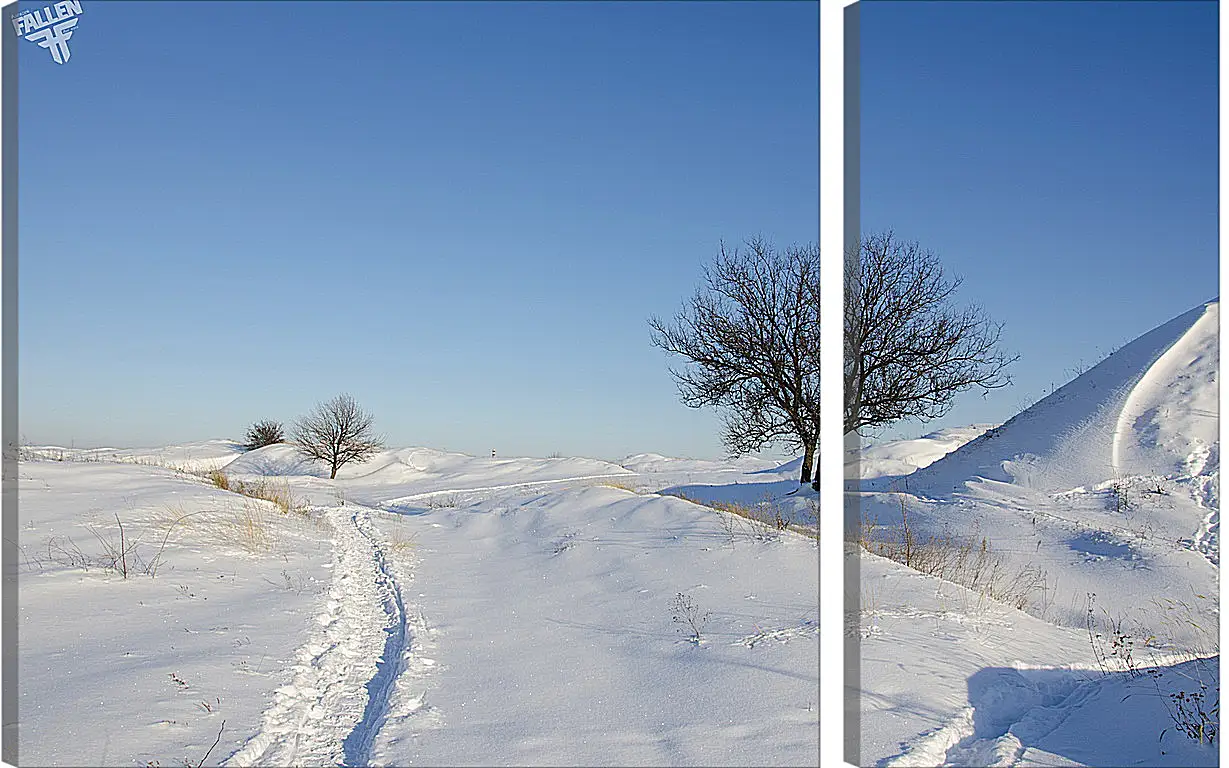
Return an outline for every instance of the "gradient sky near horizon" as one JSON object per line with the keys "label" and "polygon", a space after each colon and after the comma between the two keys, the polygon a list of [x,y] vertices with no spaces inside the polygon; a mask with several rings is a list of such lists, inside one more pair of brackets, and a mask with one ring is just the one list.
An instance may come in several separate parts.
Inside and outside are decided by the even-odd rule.
{"label": "gradient sky near horizon", "polygon": [[914,437],[944,426],[1004,421],[1124,343],[1218,295],[1218,11],[1216,2],[891,2],[864,0],[860,5],[861,150],[861,230],[890,230],[935,252],[951,272],[964,277],[960,298],[981,305],[994,320],[1004,323],[1004,348],[1018,354],[1013,386],[987,394],[963,394],[948,417],[931,423],[905,422],[881,433],[881,437]]}
{"label": "gradient sky near horizon", "polygon": [[818,240],[818,6],[814,3],[369,3],[86,2],[64,66],[32,42],[20,42],[20,347],[20,430],[25,443],[140,446],[237,437],[256,419],[290,420],[343,390],[371,412],[390,443],[505,455],[571,454],[615,458],[634,452],[720,457],[718,418],[680,405],[664,353],[650,345],[647,317],[675,313],[719,247],[760,233],[781,245]]}

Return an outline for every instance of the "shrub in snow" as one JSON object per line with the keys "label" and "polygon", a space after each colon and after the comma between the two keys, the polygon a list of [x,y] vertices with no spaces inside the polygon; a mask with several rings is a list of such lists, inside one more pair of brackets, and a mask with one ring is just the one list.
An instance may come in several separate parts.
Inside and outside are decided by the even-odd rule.
{"label": "shrub in snow", "polygon": [[273,420],[262,420],[253,424],[246,432],[244,447],[249,450],[253,450],[275,444],[284,442],[283,428],[281,423]]}
{"label": "shrub in snow", "polygon": [[690,596],[680,592],[676,596],[672,604],[673,610],[672,620],[676,623],[681,625],[679,631],[690,631],[691,635],[689,639],[698,644],[702,639],[701,634],[704,627],[707,623],[711,614],[707,612],[702,613],[699,607]]}

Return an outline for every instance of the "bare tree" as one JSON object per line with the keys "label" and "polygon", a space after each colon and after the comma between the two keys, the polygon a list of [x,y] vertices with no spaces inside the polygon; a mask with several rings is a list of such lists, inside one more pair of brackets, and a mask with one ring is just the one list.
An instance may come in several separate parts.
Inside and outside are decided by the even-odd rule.
{"label": "bare tree", "polygon": [[341,394],[326,402],[318,404],[312,412],[298,420],[294,426],[292,435],[295,446],[301,453],[309,458],[322,460],[330,464],[330,479],[335,479],[338,469],[350,461],[363,462],[383,447],[383,441],[372,432],[373,417],[362,410],[349,394]]}
{"label": "bare tree", "polygon": [[280,422],[273,420],[261,420],[253,424],[246,432],[244,447],[249,450],[253,450],[275,444],[282,443],[284,439],[283,428]]}
{"label": "bare tree", "polygon": [[1019,358],[999,352],[1002,325],[991,322],[977,305],[961,308],[954,305],[954,295],[962,280],[946,275],[936,255],[911,242],[902,242],[890,232],[863,236],[856,253],[848,255],[845,265],[844,356],[844,433],[886,425],[906,418],[933,419],[947,414],[957,393],[974,388],[991,390],[1011,383],[1005,368]]}
{"label": "bare tree", "polygon": [[705,269],[702,285],[669,325],[656,317],[649,319],[655,345],[688,361],[682,368],[671,368],[684,404],[694,408],[713,406],[722,412],[724,425],[723,441],[731,454],[741,454],[775,444],[804,451],[800,481],[810,483],[819,429],[819,251],[816,245],[792,246],[780,252],[760,238],[747,241],[745,250],[726,251],[723,243],[713,267]]}

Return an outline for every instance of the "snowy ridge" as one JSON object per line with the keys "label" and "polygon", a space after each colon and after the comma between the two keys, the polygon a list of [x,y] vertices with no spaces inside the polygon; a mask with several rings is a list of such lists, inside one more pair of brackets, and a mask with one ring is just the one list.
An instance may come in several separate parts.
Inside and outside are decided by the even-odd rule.
{"label": "snowy ridge", "polygon": [[561,458],[557,459],[476,457],[419,447],[383,450],[362,464],[352,463],[341,467],[335,481],[328,480],[328,472],[321,462],[313,462],[302,457],[293,446],[281,444],[267,447],[244,454],[226,467],[226,474],[234,478],[258,480],[262,478],[277,477],[294,480],[297,487],[318,504],[336,503],[339,492],[344,499],[377,508],[435,495],[531,486],[535,484],[560,483],[581,478],[610,477],[635,473],[605,461],[583,458]]}
{"label": "snowy ridge", "polygon": [[[528,476],[540,479],[557,479],[581,475],[627,473],[623,467],[603,461],[584,458],[565,458],[547,459],[527,457],[504,458],[481,457],[420,447],[382,450],[363,463],[348,463],[339,470],[337,481],[368,486],[386,486],[412,482],[422,486],[425,482],[481,476],[489,480],[504,477],[524,480]],[[306,461],[292,445],[278,444],[246,453],[227,467],[228,473],[265,475],[327,477],[327,471],[323,464]]]}
{"label": "snowy ridge", "polygon": [[[1165,376],[1161,369],[1151,378],[1148,372],[1176,345],[1205,346],[1209,334],[1215,340],[1219,304],[1214,301],[1189,311],[1130,342],[1105,360],[1000,426],[989,431],[950,454],[910,476],[910,489],[935,498],[946,498],[963,488],[966,481],[979,478],[1052,491],[1063,490],[1112,476],[1120,417],[1138,386],[1137,400],[1156,388],[1156,380]],[[1217,358],[1204,358],[1213,366]]]}
{"label": "snowy ridge", "polygon": [[88,448],[54,446],[22,446],[20,450],[20,460],[43,460],[92,463],[97,462],[128,463],[163,467],[188,472],[207,472],[224,467],[244,453],[244,447],[235,441],[218,439],[152,448],[118,448],[110,447]]}
{"label": "snowy ridge", "polygon": [[718,461],[671,457],[653,453],[642,453],[626,457],[619,462],[622,467],[638,473],[686,472],[696,472],[737,473],[780,469],[786,471],[795,471],[792,466],[781,466],[781,462],[747,456],[726,461]]}
{"label": "snowy ridge", "polygon": [[910,474],[933,463],[999,425],[993,424],[976,424],[967,426],[941,429],[918,438],[865,444],[857,451],[849,451],[845,459],[846,477],[850,479],[869,479],[888,476],[896,477]]}
{"label": "snowy ridge", "polygon": [[1133,388],[1123,404],[1114,430],[1111,461],[1115,474],[1156,474],[1169,475],[1182,472],[1190,456],[1201,451],[1205,454],[1204,466],[1199,469],[1201,473],[1218,468],[1215,463],[1207,464],[1206,455],[1209,448],[1217,439],[1218,402],[1216,381],[1219,363],[1219,304],[1212,302],[1183,336],[1171,346],[1147,370]]}
{"label": "snowy ridge", "polygon": [[543,480],[487,486],[462,487],[428,491],[394,498],[381,502],[381,506],[391,510],[418,500],[444,495],[485,493],[495,491],[533,488],[573,482],[635,476],[635,473],[627,472],[605,474],[585,475],[548,480]]}

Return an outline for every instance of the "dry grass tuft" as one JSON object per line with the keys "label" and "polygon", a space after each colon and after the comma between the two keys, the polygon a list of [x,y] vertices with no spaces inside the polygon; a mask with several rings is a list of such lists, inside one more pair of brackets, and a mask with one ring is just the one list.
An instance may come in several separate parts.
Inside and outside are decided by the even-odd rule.
{"label": "dry grass tuft", "polygon": [[273,540],[265,508],[260,504],[245,502],[239,510],[228,510],[228,514],[223,519],[219,531],[223,534],[222,538],[253,554],[269,552],[273,547]]}
{"label": "dry grass tuft", "polygon": [[231,487],[229,477],[220,470],[214,469],[208,473],[207,478],[214,486],[222,490],[230,491]]}
{"label": "dry grass tuft", "polygon": [[263,481],[248,482],[230,479],[222,470],[213,470],[207,474],[207,478],[215,487],[251,498],[265,500],[273,503],[285,514],[292,512],[304,513],[306,507],[295,500],[287,481],[276,484]]}
{"label": "dry grass tuft", "polygon": [[238,504],[227,504],[223,507],[200,510],[185,514],[180,509],[168,508],[164,514],[155,518],[154,525],[164,528],[168,537],[176,529],[194,538],[213,545],[230,546],[254,554],[271,553],[275,538],[270,528],[269,509],[257,499],[250,499]]}
{"label": "dry grass tuft", "polygon": [[400,553],[410,551],[418,546],[417,538],[417,534],[405,534],[398,530],[387,537],[385,544],[387,549],[392,552]]}
{"label": "dry grass tuft", "polygon": [[1022,610],[1034,607],[1034,596],[1046,589],[1046,575],[1041,569],[1033,565],[1013,566],[995,551],[987,537],[948,534],[920,536],[910,523],[907,509],[902,501],[901,507],[902,521],[900,528],[884,528],[865,516],[852,539],[868,552],[894,561],[921,572],[967,588],[982,595]]}
{"label": "dry grass tuft", "polygon": [[769,496],[757,504],[700,500],[681,491],[671,491],[668,495],[724,513],[719,520],[731,546],[739,538],[765,542],[779,540],[783,531],[791,531],[819,541],[819,506],[817,500],[811,500],[804,512],[802,520],[796,519],[795,510],[787,504],[778,503]]}
{"label": "dry grass tuft", "polygon": [[636,494],[640,494],[641,492],[638,488],[626,483],[618,481],[605,481],[598,483],[599,487],[605,487],[625,491]]}
{"label": "dry grass tuft", "polygon": [[173,531],[177,539],[181,534],[204,544],[228,547],[256,555],[268,554],[277,551],[279,541],[287,535],[294,535],[308,526],[316,527],[324,525],[319,519],[308,514],[306,508],[295,508],[300,513],[289,517],[283,507],[270,500],[253,496],[186,513],[182,508],[169,507],[151,521],[151,526],[161,531],[163,537],[170,538]]}
{"label": "dry grass tuft", "polygon": [[435,494],[423,497],[421,504],[428,509],[450,509],[459,507],[462,503],[461,497],[456,494]]}

